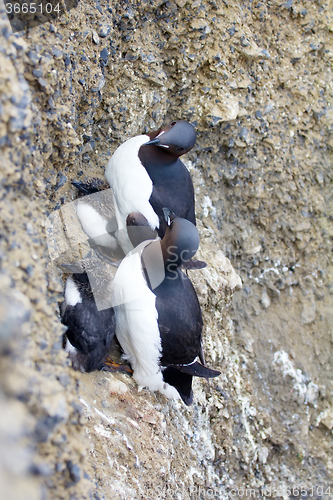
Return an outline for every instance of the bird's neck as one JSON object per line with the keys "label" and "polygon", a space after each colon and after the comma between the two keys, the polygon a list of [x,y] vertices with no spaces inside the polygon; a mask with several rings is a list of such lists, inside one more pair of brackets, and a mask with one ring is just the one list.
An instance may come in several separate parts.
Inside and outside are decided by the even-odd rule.
{"label": "bird's neck", "polygon": [[145,168],[154,183],[154,178],[163,172],[169,171],[173,170],[179,160],[179,159],[170,154],[166,151],[159,147],[152,145],[146,146],[144,145],[139,148],[139,158],[142,164]]}

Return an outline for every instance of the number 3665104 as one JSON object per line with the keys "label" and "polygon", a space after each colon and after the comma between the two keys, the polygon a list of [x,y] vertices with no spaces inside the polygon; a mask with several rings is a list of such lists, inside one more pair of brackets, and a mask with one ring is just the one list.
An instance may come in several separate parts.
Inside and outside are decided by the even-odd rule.
{"label": "number 3665104", "polygon": [[23,4],[17,3],[6,3],[5,6],[7,14],[23,14],[32,13],[30,14],[39,13],[47,13],[49,14],[55,12],[60,13],[60,3],[54,5],[50,3],[21,3]]}

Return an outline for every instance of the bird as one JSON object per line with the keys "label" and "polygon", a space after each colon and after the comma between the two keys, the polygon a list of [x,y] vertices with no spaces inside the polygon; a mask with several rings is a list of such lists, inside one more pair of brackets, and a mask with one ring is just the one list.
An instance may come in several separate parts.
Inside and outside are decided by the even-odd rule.
{"label": "bird", "polygon": [[[166,205],[179,216],[188,219],[195,225],[195,209],[193,184],[189,173],[179,157],[192,149],[196,140],[196,133],[194,127],[186,121],[180,120],[172,123],[161,129],[129,139],[119,146],[110,159],[106,167],[105,176],[114,193],[116,214],[119,230],[124,228],[127,215],[132,212],[140,212],[145,216],[152,229],[157,229],[160,237],[164,236],[165,224],[162,209]],[[120,244],[128,251],[132,249],[124,234]]]}
{"label": "bird", "polygon": [[203,321],[200,305],[194,288],[190,280],[179,268],[181,264],[191,259],[195,254],[199,245],[198,229],[189,220],[178,217],[166,208],[162,208],[166,224],[166,229],[163,239],[148,240],[141,243],[125,257],[118,268],[113,283],[113,304],[116,320],[116,336],[124,352],[124,357],[130,364],[133,371],[133,376],[139,386],[140,391],[144,386],[153,391],[159,391],[169,398],[181,398],[186,405],[191,405],[193,401],[192,380],[193,376],[211,378],[220,375],[219,371],[205,367],[202,352],[202,335]]}
{"label": "bird", "polygon": [[[85,258],[76,263],[62,266],[65,272],[71,271],[72,273],[66,280],[64,295],[65,299],[60,306],[61,318],[62,322],[67,328],[64,338],[63,346],[68,354],[74,368],[83,372],[88,372],[101,369],[113,371],[124,371],[131,374],[131,370],[128,366],[114,362],[109,357],[115,331],[115,316],[113,307],[107,307],[110,303],[109,299],[114,273],[114,269],[98,259],[100,254],[96,256],[90,252]],[[146,219],[139,213],[130,213],[127,218],[127,225],[132,244],[136,246],[147,239],[151,240],[157,238],[157,233],[150,228]],[[90,200],[80,212],[93,210],[97,200]],[[95,227],[99,227],[95,222]]]}
{"label": "bird", "polygon": [[[196,224],[194,190],[191,177],[185,165],[181,162],[180,157],[192,149],[196,140],[196,133],[194,127],[188,122],[184,120],[174,121],[162,129],[133,137],[129,139],[119,146],[110,159],[106,167],[105,176],[114,193],[115,214],[118,226],[117,239],[125,254],[133,249],[126,228],[126,218],[130,212],[139,212],[147,219],[150,227],[157,230],[159,237],[163,238],[166,227],[162,208],[168,206],[177,215]],[[99,182],[81,183],[76,180],[74,186],[86,193],[91,187],[95,190]],[[194,268],[199,269],[207,265],[201,261],[191,260],[185,264],[188,269]]]}
{"label": "bird", "polygon": [[115,313],[112,307],[98,311],[88,277],[87,273],[83,272],[81,273],[74,273],[67,278],[65,288],[65,299],[60,306],[61,318],[62,323],[68,327],[63,338],[63,346],[68,355],[74,369],[84,372],[90,372],[95,370],[124,371],[128,373],[132,372],[130,368],[125,365],[113,362],[109,357],[110,350],[114,341],[115,327]]}

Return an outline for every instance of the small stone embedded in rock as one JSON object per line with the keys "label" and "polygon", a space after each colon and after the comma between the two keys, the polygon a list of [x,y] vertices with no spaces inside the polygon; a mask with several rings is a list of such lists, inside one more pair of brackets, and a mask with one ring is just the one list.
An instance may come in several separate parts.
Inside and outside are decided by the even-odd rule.
{"label": "small stone embedded in rock", "polygon": [[204,19],[197,18],[193,18],[191,25],[192,30],[196,30],[203,31],[206,33],[210,33],[210,29],[208,25],[206,20]]}
{"label": "small stone embedded in rock", "polygon": [[259,462],[263,463],[264,465],[267,461],[267,459],[269,454],[269,450],[268,448],[264,446],[260,446],[258,450],[258,456]]}
{"label": "small stone embedded in rock", "polygon": [[104,87],[105,83],[105,77],[103,76],[101,76],[97,82],[97,85],[94,87],[93,87],[90,89],[92,93],[98,92]]}
{"label": "small stone embedded in rock", "polygon": [[25,50],[27,45],[23,40],[17,40],[12,42],[14,46],[19,52]]}
{"label": "small stone embedded in rock", "polygon": [[70,478],[74,483],[78,483],[80,481],[81,477],[81,471],[80,467],[76,464],[72,464],[74,463],[70,460],[66,462],[67,467],[70,477]]}
{"label": "small stone embedded in rock", "polygon": [[333,428],[333,408],[327,408],[327,409],[321,412],[318,417],[316,422],[316,426],[320,425],[318,424],[323,424],[325,427],[331,431]]}
{"label": "small stone embedded in rock", "polygon": [[65,55],[64,58],[64,62],[66,69],[70,64],[71,62],[70,57],[69,55]]}
{"label": "small stone embedded in rock", "polygon": [[51,109],[55,109],[56,108],[54,100],[53,100],[51,96],[48,101],[48,105],[49,105]]}
{"label": "small stone embedded in rock", "polygon": [[41,464],[33,464],[30,469],[32,474],[35,475],[45,476],[44,477],[50,476],[53,474],[53,470],[48,464],[44,463],[39,463]]}
{"label": "small stone embedded in rock", "polygon": [[58,176],[58,181],[55,187],[55,190],[57,190],[63,186],[66,183],[67,179],[66,175],[62,174],[64,173],[59,173]]}
{"label": "small stone embedded in rock", "polygon": [[107,25],[102,25],[99,30],[98,35],[103,38],[108,36],[107,35],[110,33],[111,30],[111,27]]}
{"label": "small stone embedded in rock", "polygon": [[92,30],[92,38],[93,42],[97,45],[100,43],[100,39],[99,36],[95,30]]}
{"label": "small stone embedded in rock", "polygon": [[126,384],[120,380],[117,380],[117,379],[113,377],[108,379],[108,388],[111,394],[125,394],[128,390],[128,388]]}
{"label": "small stone embedded in rock", "polygon": [[9,122],[10,126],[10,131],[13,132],[20,131],[24,129],[25,127],[24,123],[27,115],[27,111],[18,109],[17,114],[16,116],[11,118]]}
{"label": "small stone embedded in rock", "polygon": [[266,310],[269,306],[270,306],[271,302],[270,298],[267,292],[266,288],[265,287],[262,293],[261,299],[261,303]]}
{"label": "small stone embedded in rock", "polygon": [[28,275],[30,277],[33,275],[34,271],[34,266],[30,264],[28,266],[24,268],[25,271]]}
{"label": "small stone embedded in rock", "polygon": [[231,38],[234,34],[235,34],[236,30],[235,26],[233,25],[232,27],[227,30]]}
{"label": "small stone embedded in rock", "polygon": [[63,56],[63,54],[62,50],[57,47],[53,47],[52,52],[52,53],[55,58],[59,58]]}
{"label": "small stone embedded in rock", "polygon": [[100,58],[104,61],[106,62],[108,58],[109,54],[107,48],[104,48],[100,53]]}
{"label": "small stone embedded in rock", "polygon": [[166,84],[167,80],[167,76],[166,74],[161,67],[157,67],[154,71],[154,69],[147,75],[146,76],[147,80],[148,80],[155,84],[159,86],[163,86]]}
{"label": "small stone embedded in rock", "polygon": [[240,131],[240,137],[243,141],[247,143],[248,141],[249,131],[246,127],[242,127]]}
{"label": "small stone embedded in rock", "polygon": [[33,77],[34,75],[37,79],[38,78],[43,76],[43,70],[39,68],[35,69],[32,71]]}
{"label": "small stone embedded in rock", "polygon": [[246,39],[246,45],[244,46],[241,41],[237,44],[235,44],[235,49],[241,54],[247,58],[252,59],[270,59],[270,55],[268,51],[265,49],[260,49],[257,45],[253,40]]}
{"label": "small stone embedded in rock", "polygon": [[66,387],[70,385],[70,379],[68,375],[64,373],[62,373],[57,377],[59,381],[62,385],[64,387]]}
{"label": "small stone embedded in rock", "polygon": [[41,87],[46,88],[48,85],[47,81],[43,78],[38,78],[38,82]]}
{"label": "small stone embedded in rock", "polygon": [[316,42],[314,43],[310,43],[310,49],[313,51],[318,51],[320,49],[321,45],[321,43],[320,42]]}
{"label": "small stone embedded in rock", "polygon": [[244,36],[245,37],[241,37],[241,45],[244,47],[248,47],[250,45],[250,41]]}
{"label": "small stone embedded in rock", "polygon": [[153,53],[149,52],[148,53],[144,52],[140,52],[140,57],[142,61],[148,64],[155,62],[156,62],[156,57]]}
{"label": "small stone embedded in rock", "polygon": [[38,52],[33,51],[29,51],[28,54],[28,56],[32,63],[37,64],[38,64],[40,60],[40,56],[36,53]]}
{"label": "small stone embedded in rock", "polygon": [[40,418],[37,422],[36,427],[35,425],[34,435],[36,442],[41,443],[46,441],[51,435],[58,424],[64,420],[58,416],[47,416]]}
{"label": "small stone embedded in rock", "polygon": [[230,96],[231,97],[225,97],[219,104],[214,106],[210,112],[206,116],[206,122],[212,127],[218,124],[219,122],[232,120],[236,118],[239,111],[239,107],[238,100]]}

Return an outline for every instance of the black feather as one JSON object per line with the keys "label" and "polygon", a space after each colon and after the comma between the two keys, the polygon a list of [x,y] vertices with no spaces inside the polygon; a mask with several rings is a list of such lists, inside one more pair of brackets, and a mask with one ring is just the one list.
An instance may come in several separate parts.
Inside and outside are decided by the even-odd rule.
{"label": "black feather", "polygon": [[113,308],[98,311],[96,305],[86,273],[72,275],[73,279],[78,289],[83,303],[78,303],[74,306],[66,305],[66,308],[62,307],[62,323],[68,327],[65,335],[69,341],[78,351],[74,359],[72,358],[74,368],[81,368],[85,371],[91,371],[102,368],[104,362],[107,358],[108,354],[115,330],[115,318]]}
{"label": "black feather", "polygon": [[192,376],[185,373],[182,373],[178,370],[172,367],[167,367],[162,373],[164,381],[176,388],[184,403],[188,406],[193,403]]}

